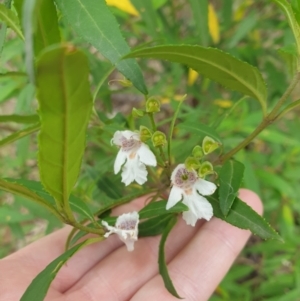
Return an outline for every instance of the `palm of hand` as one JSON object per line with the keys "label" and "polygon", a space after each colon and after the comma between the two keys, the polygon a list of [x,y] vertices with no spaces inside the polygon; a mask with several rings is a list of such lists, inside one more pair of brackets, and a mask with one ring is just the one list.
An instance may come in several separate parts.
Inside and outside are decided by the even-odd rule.
{"label": "palm of hand", "polygon": [[[91,245],[80,251],[61,269],[51,286],[45,300],[52,301],[92,301],[96,300],[117,301],[178,300],[168,293],[158,272],[157,255],[160,236],[145,238],[138,241],[133,252],[128,252],[125,246],[114,236],[103,242]],[[180,219],[168,238],[166,245],[166,258],[171,278],[180,296],[190,301],[202,301],[207,300],[226,273],[250,236],[250,232],[236,228],[214,217],[209,223],[200,222],[194,227],[187,226],[184,221]],[[15,301],[19,300],[27,287],[35,276],[53,260],[64,252],[64,245],[70,228],[66,227],[24,248],[0,261],[0,301]],[[240,197],[258,212],[262,212],[261,202],[255,194],[247,190],[241,190]],[[115,214],[140,209],[144,202],[144,197],[115,210]]]}

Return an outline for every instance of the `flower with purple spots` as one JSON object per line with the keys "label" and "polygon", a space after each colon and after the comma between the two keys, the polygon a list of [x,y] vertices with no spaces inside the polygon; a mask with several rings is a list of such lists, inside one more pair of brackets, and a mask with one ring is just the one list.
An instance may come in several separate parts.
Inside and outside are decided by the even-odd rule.
{"label": "flower with purple spots", "polygon": [[144,184],[147,180],[147,173],[146,165],[151,166],[156,166],[157,162],[154,155],[147,145],[140,140],[140,133],[127,130],[123,131],[117,131],[112,139],[112,143],[120,147],[120,149],[117,155],[114,165],[114,171],[116,175],[122,168],[122,181],[126,186],[135,181],[140,185]]}
{"label": "flower with purple spots", "polygon": [[198,177],[197,173],[193,170],[187,170],[184,164],[179,164],[174,170],[171,176],[172,188],[168,200],[166,209],[168,210],[181,200],[190,209],[183,213],[183,218],[189,226],[190,225],[195,226],[197,220],[203,218],[207,220],[210,220],[213,214],[213,209],[211,205],[204,196],[208,195],[212,195],[216,189],[216,185],[208,181],[202,179]]}
{"label": "flower with purple spots", "polygon": [[134,244],[136,240],[137,242],[138,236],[138,231],[139,215],[135,210],[134,212],[128,213],[123,214],[118,217],[116,221],[115,227],[109,225],[106,221],[102,221],[102,225],[106,227],[108,231],[108,232],[103,236],[107,238],[109,236],[114,233],[117,234],[121,241],[125,243],[128,251],[133,251],[134,249]]}

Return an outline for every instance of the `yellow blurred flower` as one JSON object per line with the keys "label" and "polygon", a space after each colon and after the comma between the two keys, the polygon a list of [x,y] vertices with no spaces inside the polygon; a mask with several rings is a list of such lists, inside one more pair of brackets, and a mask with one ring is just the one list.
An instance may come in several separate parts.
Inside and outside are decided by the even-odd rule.
{"label": "yellow blurred flower", "polygon": [[138,12],[129,0],[106,0],[107,5],[116,7],[117,8],[127,13],[135,16],[139,16],[139,14]]}
{"label": "yellow blurred flower", "polygon": [[218,43],[220,39],[220,35],[219,24],[218,18],[214,8],[211,4],[209,4],[208,9],[208,24],[209,32],[211,36],[214,43],[215,44],[217,44]]}

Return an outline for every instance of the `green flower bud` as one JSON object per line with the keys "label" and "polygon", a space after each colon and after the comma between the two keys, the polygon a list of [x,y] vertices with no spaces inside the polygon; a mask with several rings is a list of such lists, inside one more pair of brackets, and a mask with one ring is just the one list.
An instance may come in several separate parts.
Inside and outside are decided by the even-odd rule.
{"label": "green flower bud", "polygon": [[215,173],[213,169],[213,165],[208,161],[206,161],[202,163],[198,171],[198,176],[201,178],[203,178],[207,175]]}
{"label": "green flower bud", "polygon": [[204,154],[203,153],[202,147],[198,145],[194,147],[192,153],[193,157],[198,158],[196,159],[200,159],[202,158]]}
{"label": "green flower bud", "polygon": [[205,155],[210,153],[214,151],[215,150],[220,147],[220,144],[213,139],[207,136],[203,139],[202,146],[202,148]]}
{"label": "green flower bud", "polygon": [[163,132],[157,131],[152,135],[152,142],[155,148],[156,147],[157,147],[165,145],[167,143],[166,136]]}
{"label": "green flower bud", "polygon": [[140,138],[142,142],[144,142],[150,139],[151,139],[152,135],[151,131],[146,127],[144,126],[140,126]]}
{"label": "green flower bud", "polygon": [[117,79],[109,81],[109,85],[111,82],[116,82],[120,84],[121,86],[126,87],[131,87],[133,85],[132,82],[124,78],[125,79]]}
{"label": "green flower bud", "polygon": [[132,110],[132,116],[136,118],[143,117],[144,115],[144,111],[134,108]]}
{"label": "green flower bud", "polygon": [[131,87],[133,85],[132,82],[126,79],[121,79],[123,80],[118,80],[118,82],[119,82],[121,86],[126,87]]}
{"label": "green flower bud", "polygon": [[146,105],[146,112],[151,113],[159,112],[160,110],[160,101],[155,97],[151,97],[147,100]]}
{"label": "green flower bud", "polygon": [[185,161],[185,166],[187,170],[196,170],[200,167],[200,163],[197,158],[192,157],[188,157]]}

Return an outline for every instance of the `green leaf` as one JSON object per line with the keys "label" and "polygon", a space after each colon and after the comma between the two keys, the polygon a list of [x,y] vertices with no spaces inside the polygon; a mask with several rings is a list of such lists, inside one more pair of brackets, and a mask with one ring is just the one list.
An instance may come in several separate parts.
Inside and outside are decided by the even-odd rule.
{"label": "green leaf", "polygon": [[17,223],[34,219],[34,216],[30,214],[22,214],[22,213],[17,211],[13,208],[8,207],[10,206],[5,205],[4,206],[0,206],[0,224],[6,224]]}
{"label": "green leaf", "polygon": [[125,41],[119,29],[119,26],[114,17],[108,8],[104,0],[77,0],[71,1],[55,0],[62,13],[67,19],[70,25],[84,40],[92,45],[104,56],[127,78],[131,81],[136,88],[144,94],[148,94],[141,71],[135,60],[119,61],[123,56],[131,50]]}
{"label": "green leaf", "polygon": [[33,15],[34,21],[34,42],[35,56],[37,56],[40,52],[42,50],[48,46],[55,44],[60,42],[60,36],[57,17],[56,8],[53,0],[36,0]]}
{"label": "green leaf", "polygon": [[[29,180],[21,179],[4,179],[7,181],[13,182],[18,184],[24,186],[29,189],[33,192],[38,196],[47,202],[53,207],[55,207],[55,201],[53,197],[44,189],[43,185],[39,182]],[[69,203],[72,210],[77,213],[82,217],[87,218],[93,221],[94,221],[94,216],[91,211],[89,207],[80,199],[73,195],[71,195],[69,199]]]}
{"label": "green leaf", "polygon": [[18,17],[20,21],[20,23],[22,23],[23,7],[24,0],[14,0],[13,2],[13,6],[14,6],[18,15]]}
{"label": "green leaf", "polygon": [[183,129],[193,134],[198,135],[200,139],[202,139],[206,136],[208,136],[221,143],[222,143],[218,133],[212,128],[203,124],[199,123],[195,125],[195,123],[187,121],[187,122],[180,123],[179,126],[178,124],[179,129]]}
{"label": "green leaf", "polygon": [[214,216],[223,220],[239,228],[250,230],[254,234],[264,239],[274,239],[282,241],[282,239],[279,235],[266,221],[266,220],[257,213],[249,206],[238,198],[235,199],[230,211],[228,215],[224,216],[220,208],[220,204],[215,194],[214,196],[205,196],[210,202],[213,208]]}
{"label": "green leaf", "polygon": [[33,115],[18,115],[15,114],[11,115],[0,115],[0,122],[11,122],[23,124],[28,124],[35,123],[39,122],[39,116],[35,114]]}
{"label": "green leaf", "polygon": [[236,47],[239,42],[257,25],[257,15],[253,12],[252,12],[239,23],[236,31],[228,41],[228,47],[231,48],[232,48]]}
{"label": "green leaf", "polygon": [[34,58],[46,47],[60,42],[60,36],[58,26],[57,15],[55,6],[52,0],[24,0],[22,15],[23,23],[23,28],[25,36],[25,51],[26,55],[25,59],[26,67],[28,73],[31,81],[35,83]]}
{"label": "green leaf", "polygon": [[152,1],[150,1],[130,0],[132,1],[131,2],[138,11],[144,21],[149,32],[149,35],[153,38],[159,38],[161,31],[161,29],[157,21],[157,17],[153,2],[152,4]]}
{"label": "green leaf", "polygon": [[238,194],[238,190],[242,182],[244,171],[244,165],[238,161],[232,160],[228,160],[222,167],[219,173],[219,183],[220,181],[219,193],[220,207],[224,215],[227,216],[228,212],[229,212],[234,200]]}
{"label": "green leaf", "polygon": [[26,290],[22,297],[21,297],[20,301],[43,301],[52,282],[63,265],[77,252],[84,247],[90,244],[95,243],[101,240],[103,238],[93,238],[85,241],[75,246],[64,253],[57,258],[53,261],[41,272],[37,275]]}
{"label": "green leaf", "polygon": [[37,63],[37,81],[38,89],[39,113],[41,120],[41,130],[39,136],[39,164],[41,180],[46,189],[55,199],[59,209],[68,205],[68,201],[71,191],[77,180],[85,147],[85,139],[87,126],[92,107],[92,99],[89,88],[88,76],[89,76],[88,62],[84,54],[80,51],[69,46],[64,46],[60,47],[53,47],[47,51],[43,52]]}
{"label": "green leaf", "polygon": [[200,0],[202,1],[196,0],[189,0],[194,19],[198,33],[200,36],[200,40],[202,45],[207,46],[209,41],[208,17],[208,0]]}
{"label": "green leaf", "polygon": [[35,132],[39,130],[40,129],[40,125],[39,123],[24,129],[16,132],[1,140],[0,141],[0,147],[2,147],[6,145],[14,142]]}
{"label": "green leaf", "polygon": [[69,203],[72,210],[78,213],[92,221],[95,221],[94,216],[87,204],[77,197],[71,196],[69,200]]}
{"label": "green leaf", "polygon": [[266,102],[267,94],[266,85],[260,73],[256,68],[245,62],[240,61],[229,54],[214,48],[207,48],[199,46],[185,45],[167,45],[163,46],[159,46],[137,50],[125,56],[125,58],[137,57],[142,58],[149,58],[164,59],[170,61],[184,64],[201,74],[217,82],[230,89],[235,90],[252,97],[258,100],[260,103],[264,112],[266,112]]}
{"label": "green leaf", "polygon": [[175,225],[177,221],[177,217],[175,215],[169,222],[164,231],[162,235],[159,247],[159,257],[158,261],[159,265],[159,270],[160,274],[162,277],[166,288],[171,294],[177,298],[182,299],[178,294],[175,288],[169,275],[165,259],[165,246],[166,240],[170,232]]}
{"label": "green leaf", "polygon": [[170,220],[174,218],[174,214],[167,214],[163,216],[156,216],[148,219],[140,223],[139,222],[138,230],[139,228],[138,233],[139,237],[144,237],[160,235],[165,229],[170,221]]}
{"label": "green leaf", "polygon": [[0,190],[1,190],[15,194],[23,197],[33,201],[43,206],[49,211],[59,218],[60,220],[62,219],[60,215],[57,211],[55,207],[55,203],[50,202],[46,199],[37,194],[35,190],[32,189],[32,187],[28,187],[28,185],[24,185],[24,182],[21,181],[16,179],[0,179]]}
{"label": "green leaf", "polygon": [[288,1],[284,0],[271,0],[274,2],[280,7],[286,16],[287,19],[290,27],[293,33],[295,40],[296,43],[298,56],[300,55],[300,30],[299,25],[296,20],[294,12],[293,12],[291,4]]}
{"label": "green leaf", "polygon": [[152,218],[152,217],[164,215],[172,213],[180,213],[188,210],[188,207],[184,204],[180,202],[168,210],[166,208],[167,202],[166,200],[162,200],[160,201],[152,202],[147,205],[142,209],[139,212],[139,218],[141,219],[148,218]]}
{"label": "green leaf", "polygon": [[25,37],[25,62],[26,70],[28,74],[30,80],[33,84],[35,82],[35,78],[34,59],[35,56],[34,51],[34,11],[35,5],[37,0],[24,0],[22,14],[22,25]]}
{"label": "green leaf", "polygon": [[297,61],[298,63],[297,51],[296,47],[293,47],[293,45],[288,46],[290,47],[284,47],[278,50],[279,55],[280,55],[285,62],[287,66],[288,71],[291,77],[292,76],[293,76],[297,70]]}
{"label": "green leaf", "polygon": [[19,21],[17,15],[3,4],[0,4],[0,19],[9,27],[16,32],[19,37],[23,40],[24,40],[24,37],[20,27]]}

